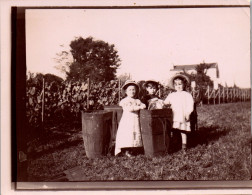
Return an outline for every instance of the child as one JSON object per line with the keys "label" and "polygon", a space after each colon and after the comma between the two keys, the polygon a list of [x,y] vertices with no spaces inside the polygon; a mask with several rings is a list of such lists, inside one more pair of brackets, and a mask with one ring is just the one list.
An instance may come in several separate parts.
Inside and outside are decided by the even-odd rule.
{"label": "child", "polygon": [[159,99],[158,95],[156,95],[158,88],[158,82],[157,82],[153,80],[149,80],[147,81],[146,81],[144,86],[146,90],[147,93],[144,97],[143,95],[142,101],[146,106],[146,108],[150,110],[155,109],[162,109],[163,107],[163,101],[160,99]]}
{"label": "child", "polygon": [[133,81],[129,80],[123,85],[122,89],[124,93],[125,92],[127,96],[123,99],[120,101],[119,105],[123,107],[123,112],[122,117],[120,121],[116,137],[115,151],[115,155],[119,154],[122,150],[122,148],[125,152],[126,156],[131,156],[131,152],[130,149],[134,147],[143,147],[140,129],[139,112],[140,109],[144,109],[145,105],[138,99],[135,98],[137,97],[139,90],[139,86]]}
{"label": "child", "polygon": [[187,137],[186,132],[190,132],[191,131],[190,124],[190,114],[192,113],[194,106],[194,102],[191,94],[185,91],[184,91],[186,87],[186,83],[189,83],[189,78],[184,75],[180,74],[178,74],[173,77],[170,82],[170,87],[174,89],[175,89],[176,92],[170,93],[167,97],[164,102],[166,104],[171,104],[171,106],[173,113],[173,128],[176,129],[181,130],[182,142],[182,149],[185,150],[187,146]]}

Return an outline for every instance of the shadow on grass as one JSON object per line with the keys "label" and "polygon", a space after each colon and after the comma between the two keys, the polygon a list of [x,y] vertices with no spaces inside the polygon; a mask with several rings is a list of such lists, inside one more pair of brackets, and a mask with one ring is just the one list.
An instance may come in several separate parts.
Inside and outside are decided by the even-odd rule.
{"label": "shadow on grass", "polygon": [[75,146],[80,145],[78,144],[83,143],[83,140],[81,139],[71,140],[73,141],[66,140],[71,136],[60,136],[60,139],[56,140],[55,138],[55,142],[52,144],[47,144],[45,137],[42,137],[44,138],[40,140],[42,144],[40,145],[39,149],[33,151],[29,153],[29,158],[34,159],[42,156],[43,155],[49,154],[54,152],[58,150],[61,150],[69,148]]}
{"label": "shadow on grass", "polygon": [[208,145],[209,142],[212,142],[217,140],[221,137],[226,135],[229,131],[226,129],[220,129],[220,127],[218,126],[213,126],[209,127],[204,127],[198,128],[200,129],[191,135],[191,137],[189,134],[189,145],[192,147],[194,147],[198,145],[202,145],[204,144]]}
{"label": "shadow on grass", "polygon": [[[217,126],[213,126],[209,127],[201,127],[196,131],[187,134],[187,140],[188,148],[193,148],[197,146],[198,145],[208,145],[210,141],[211,142],[218,140],[220,137],[225,136],[228,132],[228,130],[226,129],[222,129],[222,130]],[[181,133],[178,131],[174,131],[170,143],[169,153],[177,152],[177,151],[181,150],[182,142]]]}

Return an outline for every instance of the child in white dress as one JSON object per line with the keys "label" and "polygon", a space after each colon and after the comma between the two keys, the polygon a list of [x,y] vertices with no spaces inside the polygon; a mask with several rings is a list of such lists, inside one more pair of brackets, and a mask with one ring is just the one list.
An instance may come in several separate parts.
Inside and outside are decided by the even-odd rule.
{"label": "child in white dress", "polygon": [[187,137],[186,132],[190,132],[191,131],[190,122],[190,114],[192,113],[194,106],[194,102],[193,98],[191,94],[185,91],[184,92],[186,85],[187,81],[189,84],[189,78],[184,75],[180,74],[178,74],[173,77],[170,82],[170,87],[176,90],[175,91],[175,92],[169,94],[165,100],[164,103],[166,104],[170,104],[173,112],[173,128],[181,131],[182,141],[182,149],[186,149],[187,145]]}
{"label": "child in white dress", "polygon": [[124,149],[127,156],[131,156],[130,152],[131,152],[130,148],[137,147],[143,147],[140,129],[139,112],[140,109],[144,109],[146,106],[138,99],[136,99],[137,96],[139,91],[139,87],[134,81],[128,80],[124,85],[122,88],[123,92],[125,92],[127,96],[123,99],[120,101],[119,105],[123,107],[123,112],[119,125],[116,137],[115,151],[115,155],[116,155],[122,152],[122,149]]}

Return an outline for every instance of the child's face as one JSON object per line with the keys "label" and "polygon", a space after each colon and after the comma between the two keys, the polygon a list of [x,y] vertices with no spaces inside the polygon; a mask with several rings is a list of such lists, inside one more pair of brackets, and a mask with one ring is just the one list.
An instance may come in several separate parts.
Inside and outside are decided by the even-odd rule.
{"label": "child's face", "polygon": [[133,98],[136,94],[136,87],[132,85],[131,85],[127,87],[126,91],[125,91],[128,97],[132,97]]}
{"label": "child's face", "polygon": [[148,93],[148,94],[153,95],[155,94],[157,90],[156,86],[149,84],[148,84],[146,89]]}
{"label": "child's face", "polygon": [[184,85],[183,81],[180,79],[175,79],[174,82],[174,86],[175,90],[180,92],[183,91]]}

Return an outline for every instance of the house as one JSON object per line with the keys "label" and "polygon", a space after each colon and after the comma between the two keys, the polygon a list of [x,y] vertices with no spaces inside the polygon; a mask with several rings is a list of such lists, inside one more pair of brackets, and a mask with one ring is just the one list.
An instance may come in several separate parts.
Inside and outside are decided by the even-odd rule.
{"label": "house", "polygon": [[[206,65],[207,66],[209,71],[207,71],[207,75],[211,77],[210,78],[214,81],[214,88],[218,88],[218,82],[219,84],[218,80],[220,76],[219,73],[218,63],[204,63],[204,62],[200,64],[183,65],[173,65],[173,69],[171,69],[171,71],[186,72],[190,74],[192,72],[196,72],[196,67],[202,64]],[[212,71],[209,69],[214,69],[216,70]],[[195,85],[195,84],[196,83],[192,84]]]}

